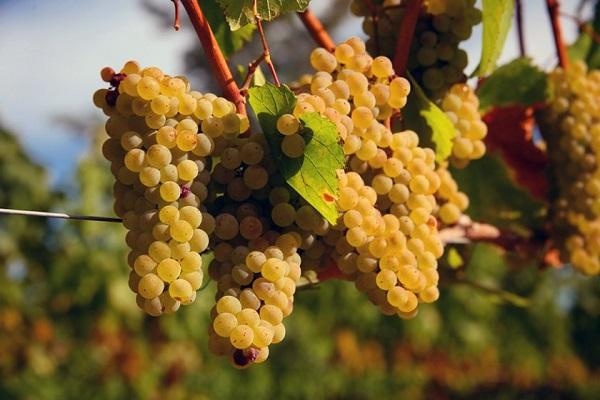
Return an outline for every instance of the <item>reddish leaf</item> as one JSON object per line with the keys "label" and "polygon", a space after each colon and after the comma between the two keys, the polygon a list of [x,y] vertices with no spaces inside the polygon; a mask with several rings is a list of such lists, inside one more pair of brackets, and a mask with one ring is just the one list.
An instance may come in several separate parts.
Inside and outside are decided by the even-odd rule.
{"label": "reddish leaf", "polygon": [[548,183],[545,173],[547,158],[545,153],[533,143],[534,111],[533,107],[511,106],[512,107],[494,108],[482,118],[488,126],[488,134],[486,138],[486,144],[490,150],[500,152],[504,160],[510,167],[517,182],[527,190],[535,197],[544,200],[548,192]]}

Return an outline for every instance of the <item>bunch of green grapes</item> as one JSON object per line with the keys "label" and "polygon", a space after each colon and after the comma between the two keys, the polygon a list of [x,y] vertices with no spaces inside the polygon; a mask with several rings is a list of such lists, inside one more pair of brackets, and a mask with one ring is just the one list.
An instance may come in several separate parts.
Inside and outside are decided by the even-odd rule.
{"label": "bunch of green grapes", "polygon": [[208,248],[210,234],[214,228],[214,219],[201,204],[207,199],[214,139],[225,133],[239,133],[247,128],[247,119],[235,113],[235,107],[231,102],[213,95],[190,91],[188,82],[183,77],[170,77],[155,67],[141,69],[137,62],[129,61],[118,74],[108,67],[102,70],[101,77],[112,85],[109,89],[100,89],[94,95],[94,102],[109,117],[105,126],[109,137],[103,145],[103,154],[111,163],[111,170],[117,181],[114,186],[114,209],[128,231],[125,240],[130,249],[128,264],[132,269],[129,282],[131,288],[137,295],[137,305],[150,315],[155,316],[176,311],[181,306],[193,303],[203,280],[201,253]]}
{"label": "bunch of green grapes", "polygon": [[[466,79],[463,71],[468,63],[467,53],[459,47],[460,43],[470,37],[474,26],[481,22],[481,11],[475,7],[476,0],[430,0],[424,2],[423,9],[419,17],[411,46],[408,67],[409,71],[434,99],[440,99],[450,86]],[[364,17],[363,29],[370,38],[367,44],[371,53],[385,55],[391,58],[395,52],[398,28],[403,23],[405,2],[401,0],[354,0],[351,9],[355,15]]]}
{"label": "bunch of green grapes", "polygon": [[340,269],[355,281],[357,288],[367,294],[369,298],[383,313],[408,318],[416,315],[418,303],[435,301],[439,297],[438,284],[437,259],[443,254],[443,245],[439,239],[435,214],[438,209],[436,197],[442,181],[436,172],[435,156],[432,150],[418,146],[418,136],[412,131],[392,132],[384,122],[405,105],[411,86],[406,79],[395,77],[391,61],[383,56],[373,58],[367,53],[364,42],[357,38],[352,38],[337,46],[333,55],[320,47],[311,53],[311,63],[317,72],[311,76],[304,76],[299,83],[305,92],[298,95],[298,102],[294,114],[310,111],[317,111],[336,124],[348,160],[346,170],[339,173],[339,192],[336,204],[340,212],[339,222],[323,238],[326,256],[334,259]]}
{"label": "bunch of green grapes", "polygon": [[[102,148],[115,176],[115,210],[128,230],[125,241],[131,248],[128,261],[131,267],[130,284],[142,309],[155,316],[177,310],[180,304],[190,304],[203,281],[201,252],[212,251],[214,256],[207,271],[218,286],[209,331],[209,350],[228,359],[239,368],[266,361],[271,344],[281,343],[285,335],[284,319],[292,313],[294,297],[301,275],[332,265],[332,260],[386,315],[415,316],[419,302],[431,303],[439,297],[437,263],[444,250],[437,229],[438,220],[453,224],[468,203],[443,165],[436,169],[434,151],[419,146],[419,138],[414,131],[391,132],[388,121],[406,105],[411,86],[406,79],[395,76],[391,61],[386,56],[370,57],[362,40],[353,37],[337,46],[333,54],[319,47],[309,55],[316,73],[302,78],[296,105],[290,114],[279,115],[275,127],[280,134],[267,139],[263,133],[250,131],[247,117],[236,113],[234,104],[217,96],[191,91],[185,78],[167,76],[155,67],[143,69],[131,61],[118,73],[106,68],[101,75],[112,87],[95,92],[94,101],[109,117],[106,126],[109,137]],[[293,162],[304,155],[307,138],[301,117],[306,112],[318,112],[336,126],[347,161],[345,170],[338,171],[339,191],[335,203],[341,215],[334,225],[290,188],[274,162],[273,151]]]}
{"label": "bunch of green grapes", "polygon": [[444,96],[441,102],[441,107],[452,122],[456,129],[456,135],[453,141],[451,163],[457,167],[463,167],[467,165],[469,161],[482,158],[486,151],[486,147],[483,140],[487,134],[487,126],[482,120],[479,111],[479,101],[477,96],[471,87],[465,84],[454,84]]}
{"label": "bunch of green grapes", "polygon": [[575,62],[566,70],[557,67],[549,76],[553,94],[551,101],[541,114],[539,120],[543,136],[547,143],[547,152],[551,161],[550,166],[553,180],[551,216],[554,241],[559,246],[561,253],[575,268],[588,275],[596,275],[600,273],[600,163],[600,102],[600,71],[588,71],[586,64],[582,62]]}
{"label": "bunch of green grapes", "polygon": [[[322,250],[314,235],[327,233],[329,225],[323,217],[289,188],[274,164],[267,141],[262,133],[254,132],[245,136],[215,138],[213,154],[214,165],[206,207],[216,217],[210,240],[215,257],[209,266],[209,275],[217,282],[216,307],[211,314],[213,322],[209,331],[209,349],[217,355],[226,357],[238,368],[262,362],[268,357],[270,344],[280,343],[286,333],[282,320],[293,311],[293,296],[301,274],[300,266],[320,265]],[[279,118],[277,126],[281,134],[280,143],[282,153],[291,159],[302,156],[305,144],[302,124],[294,115],[286,114]]]}
{"label": "bunch of green grapes", "polygon": [[218,282],[217,302],[211,311],[212,324],[209,329],[209,350],[217,355],[229,357],[235,366],[242,367],[265,361],[269,354],[269,345],[281,342],[286,332],[283,319],[291,314],[296,286],[301,274],[300,266],[301,260],[297,251],[300,244],[300,235],[296,233],[279,234],[272,231],[243,245],[233,246],[227,242],[221,242],[214,249],[215,257],[209,267],[210,276]]}

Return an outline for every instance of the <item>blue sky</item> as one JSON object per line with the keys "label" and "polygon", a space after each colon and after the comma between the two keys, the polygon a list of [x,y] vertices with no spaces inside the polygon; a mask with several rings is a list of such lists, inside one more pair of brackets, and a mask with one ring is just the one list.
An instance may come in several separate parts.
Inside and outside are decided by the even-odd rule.
{"label": "blue sky", "polygon": [[[48,167],[54,183],[66,183],[79,158],[85,151],[87,143],[83,135],[76,135],[54,121],[57,115],[67,115],[85,118],[100,118],[101,114],[91,105],[91,95],[100,86],[99,69],[107,65],[119,68],[127,59],[137,59],[144,65],[155,65],[172,74],[182,73],[181,55],[194,37],[192,32],[179,32],[160,30],[155,19],[142,9],[140,0],[0,0],[0,121],[16,133],[36,160]],[[527,0],[525,14],[528,52],[540,66],[550,68],[555,60],[550,28],[545,8],[545,0]],[[349,17],[341,28],[335,31],[335,40],[341,40],[350,35],[360,35],[360,20]],[[478,40],[481,32],[477,29],[472,40],[465,45],[473,67],[477,63],[480,51]],[[506,62],[517,56],[515,36],[511,31],[500,63]],[[575,38],[575,25],[566,18],[564,24],[567,40]],[[573,13],[578,0],[563,0],[563,11]],[[313,6],[317,12],[328,5],[325,0],[313,0]]]}
{"label": "blue sky", "polygon": [[50,168],[53,181],[65,181],[87,146],[85,139],[56,124],[53,119],[60,114],[86,118],[100,115],[91,103],[91,95],[101,84],[98,71],[105,65],[120,67],[125,60],[136,59],[145,65],[158,65],[165,70],[180,73],[182,68],[181,55],[191,39],[191,33],[166,31],[158,28],[155,19],[142,10],[138,1],[108,0],[97,1],[65,0],[42,1],[36,0],[19,0],[0,2],[0,121],[19,135],[22,141],[35,158]]}

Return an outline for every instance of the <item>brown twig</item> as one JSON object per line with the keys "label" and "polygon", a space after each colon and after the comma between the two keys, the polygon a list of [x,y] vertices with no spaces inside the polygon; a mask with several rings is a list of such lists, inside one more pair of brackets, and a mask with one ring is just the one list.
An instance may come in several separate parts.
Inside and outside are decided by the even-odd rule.
{"label": "brown twig", "polygon": [[181,0],[201,43],[208,62],[223,92],[224,96],[235,104],[238,112],[246,115],[245,100],[241,94],[238,86],[233,77],[228,65],[212,31],[209,24],[196,0]]}
{"label": "brown twig", "polygon": [[515,13],[517,29],[517,34],[520,53],[521,58],[526,56],[526,52],[524,34],[523,11],[523,5],[521,0],[516,0],[515,7],[516,11]]}
{"label": "brown twig", "polygon": [[469,243],[472,241],[494,241],[501,237],[501,231],[497,228],[491,225],[474,222],[467,216],[463,215],[455,225],[443,229],[439,231],[440,239],[446,244],[460,244]]}
{"label": "brown twig", "polygon": [[254,0],[253,5],[253,10],[256,24],[259,35],[263,49],[264,60],[268,67],[276,85],[276,86],[280,87],[280,82],[272,61],[268,44],[265,33],[263,28],[261,19],[258,13],[257,6],[257,0]]}
{"label": "brown twig", "polygon": [[326,49],[332,53],[335,49],[335,45],[332,39],[326,30],[318,19],[311,11],[307,9],[306,11],[297,13],[302,22],[309,33],[315,42],[320,46]]}
{"label": "brown twig", "polygon": [[265,55],[263,52],[257,59],[250,63],[249,62],[247,73],[243,83],[240,89],[241,93],[245,96],[247,92],[250,85],[250,83],[258,67],[265,59]]}
{"label": "brown twig", "polygon": [[439,231],[440,239],[446,244],[466,244],[474,242],[483,242],[497,245],[507,251],[514,252],[532,254],[537,253],[547,240],[539,231],[538,236],[534,235],[530,237],[521,235],[509,230],[504,229],[500,229],[490,224],[474,222],[464,214],[454,226],[442,229]]}
{"label": "brown twig", "polygon": [[373,38],[375,46],[375,52],[377,55],[380,54],[380,49],[379,26],[379,7],[374,4],[371,0],[365,0],[365,3],[370,12],[373,23]]}
{"label": "brown twig", "polygon": [[394,58],[393,61],[394,70],[398,76],[405,76],[410,49],[418,17],[420,13],[422,5],[422,0],[408,0],[404,17],[399,29]]}
{"label": "brown twig", "polygon": [[173,2],[174,6],[174,11],[175,11],[173,27],[174,27],[175,31],[179,31],[180,27],[180,13],[179,0],[170,0]]}
{"label": "brown twig", "polygon": [[565,69],[568,68],[568,58],[567,51],[564,40],[562,34],[562,30],[559,15],[560,17],[560,6],[558,0],[546,0],[547,7],[551,22],[553,33],[556,50],[560,66]]}
{"label": "brown twig", "polygon": [[445,283],[459,284],[467,286],[487,294],[495,296],[505,302],[517,307],[528,307],[531,302],[528,298],[519,295],[515,293],[506,291],[502,289],[484,284],[474,280],[470,279],[463,275],[460,275],[450,279]]}
{"label": "brown twig", "polygon": [[568,18],[575,22],[580,30],[582,32],[590,36],[595,43],[600,44],[600,34],[594,30],[594,27],[590,23],[583,21],[580,17],[566,13],[562,12],[559,14],[564,17]]}

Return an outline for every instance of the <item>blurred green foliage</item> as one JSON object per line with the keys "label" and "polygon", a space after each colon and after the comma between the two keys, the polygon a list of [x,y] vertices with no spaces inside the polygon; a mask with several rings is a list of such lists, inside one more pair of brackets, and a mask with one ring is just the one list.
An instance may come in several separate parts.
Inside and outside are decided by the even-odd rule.
{"label": "blurred green foliage", "polygon": [[[127,286],[128,269],[125,260],[124,229],[118,224],[94,222],[61,222],[15,216],[0,216],[0,399],[221,399],[238,398],[269,399],[600,399],[600,289],[597,279],[584,278],[567,269],[541,271],[529,261],[503,254],[489,244],[460,249],[467,267],[443,270],[442,296],[436,304],[423,307],[414,321],[382,316],[349,282],[331,281],[298,292],[284,343],[272,347],[268,362],[239,372],[206,350],[208,315],[214,297],[214,283],[201,293],[194,305],[159,319],[146,316],[136,309],[134,297]],[[98,148],[104,134],[99,131],[74,178],[79,188],[78,195],[67,198],[49,188],[43,170],[29,159],[13,135],[0,131],[0,206],[42,210],[67,209],[74,213],[110,215],[112,178]],[[499,288],[529,299],[529,307],[516,307],[506,302],[494,291],[475,288],[473,282],[485,288]]]}

